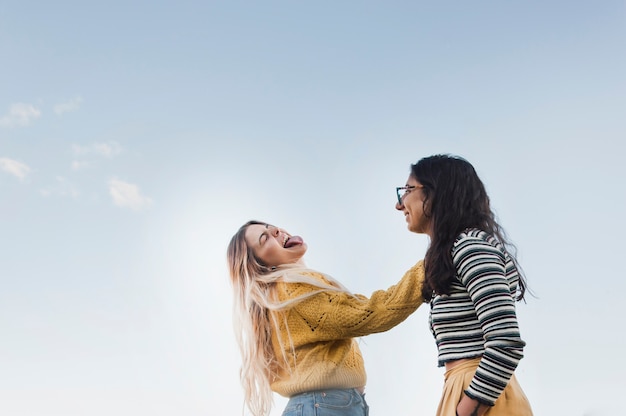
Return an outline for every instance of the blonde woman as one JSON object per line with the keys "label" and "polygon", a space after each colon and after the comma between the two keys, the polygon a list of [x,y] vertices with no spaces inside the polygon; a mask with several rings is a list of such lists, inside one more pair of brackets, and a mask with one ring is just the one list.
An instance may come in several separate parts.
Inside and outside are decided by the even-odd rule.
{"label": "blonde woman", "polygon": [[234,293],[234,317],[236,333],[242,356],[241,379],[245,395],[245,403],[254,416],[267,416],[272,406],[272,391],[289,398],[282,416],[367,416],[368,406],[364,398],[366,375],[362,356],[355,338],[388,330],[403,321],[422,304],[423,265],[421,261],[408,271],[397,284],[386,290],[375,291],[370,297],[352,294],[342,285],[330,276],[306,267],[302,259],[308,247],[301,237],[293,235],[278,227],[260,221],[249,221],[240,228],[232,238],[227,251],[228,266]]}

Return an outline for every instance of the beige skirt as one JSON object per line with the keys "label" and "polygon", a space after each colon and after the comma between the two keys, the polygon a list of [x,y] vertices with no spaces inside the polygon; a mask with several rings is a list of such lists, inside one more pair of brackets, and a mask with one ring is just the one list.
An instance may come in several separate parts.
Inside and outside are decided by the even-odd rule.
{"label": "beige skirt", "polygon": [[[444,377],[444,381],[443,394],[436,415],[439,416],[456,416],[456,408],[462,397],[464,391],[469,385],[474,375],[481,358],[476,358],[461,363],[453,368],[445,372]],[[485,416],[531,416],[533,415],[529,401],[518,383],[514,374],[506,387],[495,403],[485,414]]]}

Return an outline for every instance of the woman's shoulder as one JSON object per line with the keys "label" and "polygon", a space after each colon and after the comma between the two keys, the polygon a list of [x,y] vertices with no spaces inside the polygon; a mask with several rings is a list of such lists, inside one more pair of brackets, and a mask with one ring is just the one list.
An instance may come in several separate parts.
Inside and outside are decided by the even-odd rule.
{"label": "woman's shoulder", "polygon": [[456,238],[453,245],[453,252],[470,245],[475,245],[495,248],[502,252],[503,249],[499,241],[491,234],[479,228],[467,228],[460,233]]}
{"label": "woman's shoulder", "polygon": [[282,276],[278,281],[278,285],[306,285],[319,287],[319,285],[324,286],[332,286],[333,284],[332,279],[323,273],[313,269],[305,268],[298,268],[296,269],[286,270]]}
{"label": "woman's shoulder", "polygon": [[483,230],[479,228],[466,228],[457,235],[455,242],[457,242],[466,239],[471,239],[482,240],[486,241],[494,238],[490,234]]}
{"label": "woman's shoulder", "polygon": [[311,269],[298,269],[296,270],[288,270],[276,283],[276,292],[281,301],[303,297],[308,297],[315,293],[320,294],[330,291],[336,291],[339,287],[329,277],[322,273]]}
{"label": "woman's shoulder", "polygon": [[303,278],[307,279],[312,279],[324,282],[327,281],[325,274],[316,270],[308,268],[294,268],[292,269],[287,269],[283,275],[283,281],[289,282],[294,281],[299,281]]}

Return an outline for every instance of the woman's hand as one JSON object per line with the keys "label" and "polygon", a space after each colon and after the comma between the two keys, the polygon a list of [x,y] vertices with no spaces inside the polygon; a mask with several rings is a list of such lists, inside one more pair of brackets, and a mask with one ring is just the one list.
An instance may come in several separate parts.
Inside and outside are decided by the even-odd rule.
{"label": "woman's hand", "polygon": [[457,406],[456,411],[456,416],[482,416],[486,413],[490,406],[482,404],[479,402],[463,394],[462,398]]}

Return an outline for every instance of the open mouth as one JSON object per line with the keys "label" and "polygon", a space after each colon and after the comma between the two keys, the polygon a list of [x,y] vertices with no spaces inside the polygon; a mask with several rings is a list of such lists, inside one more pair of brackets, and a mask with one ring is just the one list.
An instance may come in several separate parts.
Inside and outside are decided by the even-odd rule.
{"label": "open mouth", "polygon": [[297,236],[291,236],[285,235],[283,239],[283,247],[285,248],[289,248],[294,247],[294,246],[303,244],[303,241],[301,237]]}

